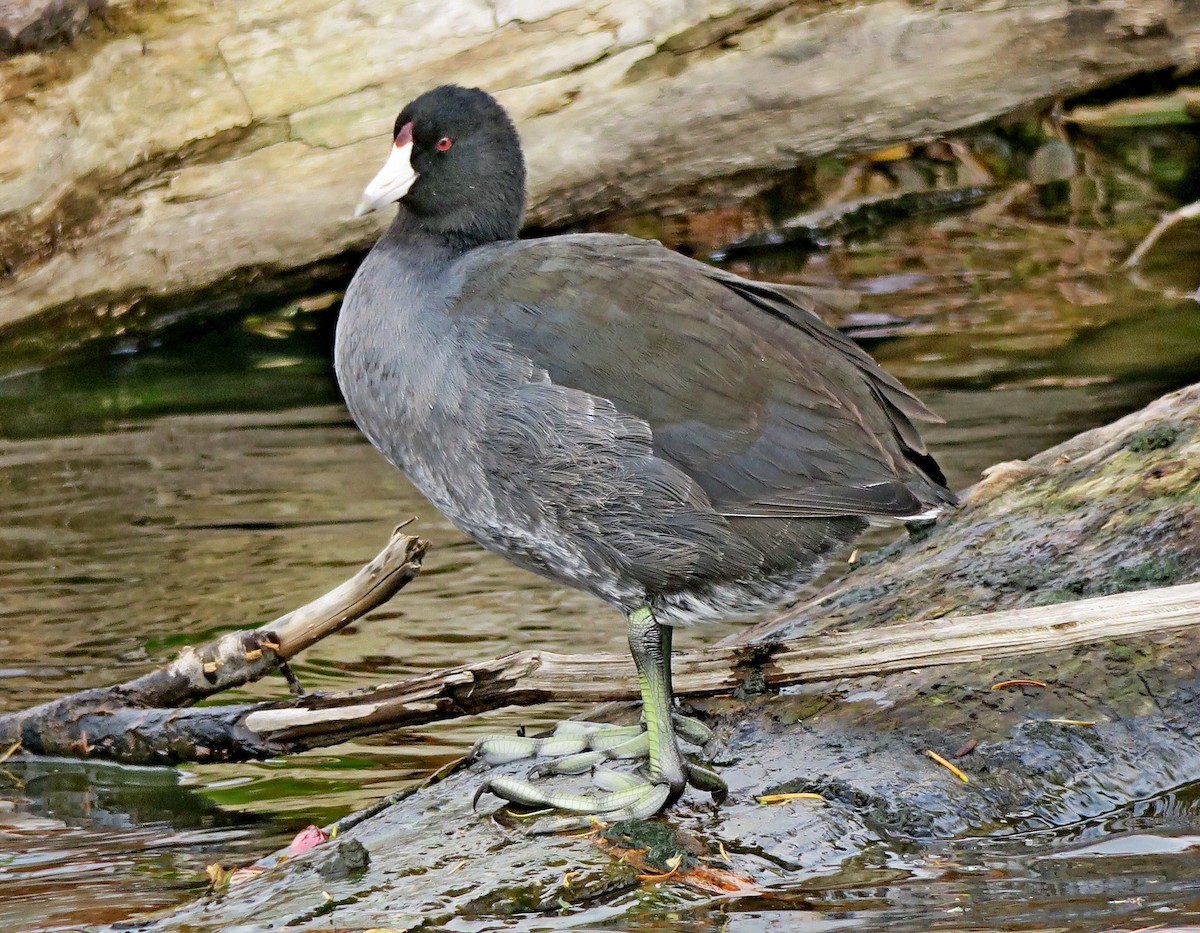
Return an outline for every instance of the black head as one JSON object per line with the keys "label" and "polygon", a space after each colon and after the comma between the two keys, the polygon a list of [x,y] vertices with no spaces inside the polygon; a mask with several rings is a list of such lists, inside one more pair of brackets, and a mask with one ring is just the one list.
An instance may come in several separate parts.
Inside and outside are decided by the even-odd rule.
{"label": "black head", "polygon": [[365,192],[358,210],[361,214],[397,200],[423,229],[443,236],[462,248],[515,237],[520,227],[525,198],[525,173],[519,138],[507,114],[494,98],[482,90],[445,85],[421,95],[402,110],[395,123],[392,155]]}

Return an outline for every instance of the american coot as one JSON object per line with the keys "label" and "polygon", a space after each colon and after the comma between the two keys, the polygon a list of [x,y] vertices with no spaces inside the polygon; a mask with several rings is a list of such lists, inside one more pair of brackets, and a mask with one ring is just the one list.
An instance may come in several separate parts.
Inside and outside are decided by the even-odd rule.
{"label": "american coot", "polygon": [[646,781],[604,771],[602,795],[564,794],[509,777],[494,777],[485,788],[511,801],[616,817],[647,816],[678,798],[688,782],[716,791],[721,779],[683,758],[678,739],[702,743],[709,735],[700,724],[673,715],[670,664],[671,625],[752,614],[793,598],[822,555],[852,538],[872,520],[926,517],[955,502],[912,422],[938,420],[905,387],[815,313],[814,295],[801,288],[753,282],[685,257],[652,242],[621,235],[586,234],[517,241],[525,201],[523,158],[517,133],[500,104],[482,90],[445,85],[424,94],[401,110],[388,161],[364,191],[358,214],[399,202],[398,215],[361,265],[345,297],[336,337],[336,371],[350,411],[365,435],[447,516],[478,543],[539,574],[593,594],[624,613],[642,693],[644,733],[575,723],[549,740],[492,740],[482,750],[494,761],[534,752],[573,751],[555,771],[580,773],[607,757],[648,752]]}

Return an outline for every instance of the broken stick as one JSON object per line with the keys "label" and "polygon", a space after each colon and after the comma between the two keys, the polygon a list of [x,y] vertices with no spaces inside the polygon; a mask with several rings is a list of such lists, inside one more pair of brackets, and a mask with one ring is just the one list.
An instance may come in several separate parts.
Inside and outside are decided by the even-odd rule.
{"label": "broken stick", "polygon": [[1163,215],[1157,223],[1138,245],[1128,258],[1123,262],[1123,268],[1129,269],[1137,266],[1145,255],[1169,228],[1182,221],[1200,219],[1200,199]]}
{"label": "broken stick", "polygon": [[[166,665],[133,680],[109,687],[85,690],[27,710],[0,716],[0,732],[20,740],[25,751],[150,763],[161,761],[210,760],[201,737],[183,740],[188,751],[178,745],[182,738],[167,726],[156,733],[133,727],[127,734],[125,743],[115,740],[108,725],[174,718],[190,711],[183,709],[213,694],[252,682],[277,670],[289,658],[384,603],[419,574],[428,543],[416,537],[404,535],[397,528],[385,548],[351,578],[315,600],[262,627],[229,633],[198,647],[190,647]],[[161,751],[154,751],[158,741],[165,743]]]}

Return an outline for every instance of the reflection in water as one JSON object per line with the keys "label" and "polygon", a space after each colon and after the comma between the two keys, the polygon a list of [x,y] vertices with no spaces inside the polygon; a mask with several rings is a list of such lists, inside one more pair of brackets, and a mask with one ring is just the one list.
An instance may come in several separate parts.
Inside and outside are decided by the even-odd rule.
{"label": "reflection in water", "polygon": [[[346,688],[534,646],[574,652],[623,651],[624,631],[615,614],[585,596],[552,586],[467,543],[360,437],[339,403],[327,360],[334,313],[290,307],[179,333],[163,346],[0,380],[0,710],[23,707],[73,690],[126,678],[219,631],[263,623],[346,578],[378,549],[396,522],[417,514],[418,531],[436,543],[424,574],[391,605],[308,651],[295,670],[310,688]],[[948,420],[928,433],[955,486],[969,485],[984,465],[1029,454],[1200,376],[1200,315],[1195,304],[1134,287],[1111,270],[1133,240],[1106,227],[959,217],[894,229],[879,238],[811,258],[783,251],[734,262],[738,271],[790,279],[798,269],[863,291],[863,308],[841,322]],[[0,930],[107,920],[177,901],[199,887],[206,861],[235,862],[274,847],[307,822],[329,820],[407,784],[461,753],[480,733],[557,719],[565,710],[539,708],[416,730],[268,763],[156,770],[14,760],[0,771]],[[708,930],[735,919],[743,930],[925,925],[931,908],[944,924],[1079,924],[1062,918],[1077,898],[1094,898],[1122,922],[1144,921],[1163,885],[1200,874],[1200,857],[1188,847],[1121,856],[1120,883],[1105,860],[1073,856],[1030,862],[1028,846],[1055,847],[1054,839],[1014,839],[949,846],[944,853],[883,854],[875,874],[796,892],[822,912],[800,915],[778,904],[741,902],[726,914],[682,915],[680,922]],[[1076,827],[1074,843],[1113,833],[1160,832],[1165,811],[1177,837],[1198,831],[1191,797],[1148,818],[1129,811],[1121,825]],[[1174,275],[1200,270],[1195,241],[1177,240],[1158,259]],[[1192,890],[1159,919],[1185,921],[1199,892]],[[241,698],[279,696],[281,679],[239,691]],[[663,918],[642,912],[611,927],[649,929]],[[685,642],[716,640],[729,629],[685,633]]]}
{"label": "reflection in water", "polygon": [[[129,915],[132,878],[153,877],[156,891],[147,898],[137,893],[137,904],[169,903],[203,888],[205,862],[229,857],[251,859],[264,843],[277,845],[286,841],[287,827],[282,821],[272,827],[256,816],[222,808],[198,792],[182,786],[177,772],[169,769],[129,768],[100,763],[14,760],[0,776],[0,877],[6,894],[0,912],[4,930],[31,930],[47,920],[47,907],[52,904],[58,924],[118,921]],[[114,884],[114,878],[126,879],[126,884]]]}

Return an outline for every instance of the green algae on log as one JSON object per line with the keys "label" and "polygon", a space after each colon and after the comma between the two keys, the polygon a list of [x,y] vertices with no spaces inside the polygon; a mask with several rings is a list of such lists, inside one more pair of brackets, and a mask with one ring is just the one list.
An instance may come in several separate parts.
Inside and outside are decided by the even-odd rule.
{"label": "green algae on log", "polygon": [[1200,10],[1172,0],[1102,0],[1082,6],[1055,0],[953,0],[942,4],[769,2],[662,4],[617,0],[585,5],[467,0],[403,7],[377,0],[352,4],[112,0],[67,47],[0,60],[0,260],[0,336],[5,368],[35,363],[47,347],[140,331],[159,320],[263,294],[342,281],[356,256],[376,237],[382,217],[354,220],[349,216],[400,105],[417,91],[448,80],[488,87],[511,109],[527,141],[532,192],[529,220],[543,228],[610,211],[696,206],[717,194],[757,190],[803,161],[966,128],[1035,102],[1073,94],[1144,71],[1200,65]]}
{"label": "green algae on log", "polygon": [[[1182,785],[1200,773],[1200,655],[1194,633],[1142,637],[1039,654],[1014,662],[978,663],[829,682],[786,694],[691,701],[688,713],[705,717],[725,742],[730,797],[718,808],[692,793],[665,818],[710,848],[729,852],[735,871],[798,898],[808,884],[828,886],[830,874],[861,872],[881,849],[900,847],[916,854],[963,835],[1021,835],[1032,854],[1036,830],[1052,840],[1057,829]],[[1103,593],[1118,579],[1135,586],[1200,581],[1200,389],[1199,384],[1163,398],[1114,424],[1084,433],[1023,463],[1002,464],[971,490],[960,513],[818,594],[800,615],[776,621],[758,634],[773,637],[824,620],[841,627],[1050,602],[1061,589]],[[531,837],[472,811],[470,801],[481,774],[462,770],[342,822],[342,837],[356,839],[370,854],[370,866],[355,876],[330,881],[311,869],[312,853],[271,866],[255,880],[181,909],[138,929],[212,931],[271,923],[300,931],[328,928],[314,912],[332,902],[338,927],[413,929],[515,913],[557,913],[566,904],[604,905],[607,921],[638,908],[637,877],[583,837]],[[1133,451],[1131,441],[1166,426],[1177,432],[1170,443]],[[764,807],[761,794],[811,792],[824,798]],[[965,784],[924,754],[927,748],[955,761],[971,778]],[[995,691],[991,685],[1018,677],[1045,682],[1047,688]]]}

